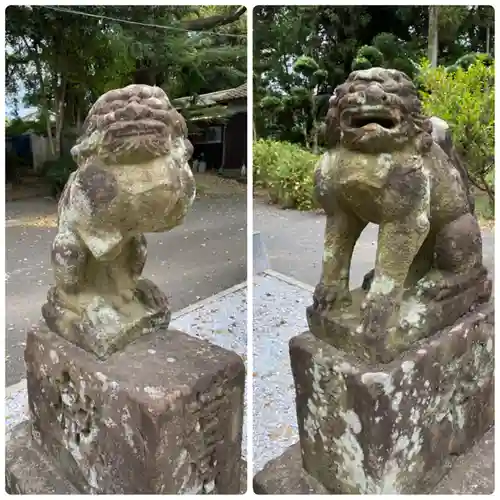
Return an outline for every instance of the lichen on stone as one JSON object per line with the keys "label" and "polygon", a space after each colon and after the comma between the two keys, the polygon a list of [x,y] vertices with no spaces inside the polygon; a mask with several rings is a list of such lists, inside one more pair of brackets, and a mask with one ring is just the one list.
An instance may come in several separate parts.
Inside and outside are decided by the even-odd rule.
{"label": "lichen on stone", "polygon": [[182,223],[195,198],[195,183],[188,162],[193,150],[188,138],[185,121],[172,105],[163,89],[142,85],[133,85],[110,91],[99,98],[92,107],[85,121],[82,134],[71,151],[78,168],[69,178],[58,205],[58,231],[52,247],[52,260],[56,284],[49,290],[48,299],[41,312],[50,329],[72,342],[102,358],[122,348],[133,340],[169,322],[170,312],[165,294],[149,280],[140,279],[146,260],[146,240],[142,233],[170,230]]}

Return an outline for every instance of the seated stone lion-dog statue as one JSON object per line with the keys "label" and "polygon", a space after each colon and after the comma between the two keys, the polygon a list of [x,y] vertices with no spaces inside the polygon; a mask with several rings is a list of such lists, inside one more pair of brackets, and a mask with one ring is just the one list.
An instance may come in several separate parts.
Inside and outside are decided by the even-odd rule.
{"label": "seated stone lion-dog statue", "polygon": [[170,315],[167,297],[153,282],[140,278],[146,261],[147,249],[144,232],[160,232],[169,230],[182,223],[195,197],[195,183],[188,162],[194,148],[188,140],[186,122],[172,105],[163,89],[142,85],[131,85],[124,88],[110,91],[99,98],[92,107],[83,126],[83,133],[71,151],[78,168],[69,178],[58,204],[58,231],[52,246],[52,263],[55,275],[55,285],[49,290],[47,302],[41,311],[50,329],[83,348],[103,358],[140,336],[152,331],[159,325],[168,326]]}
{"label": "seated stone lion-dog statue", "polygon": [[441,301],[454,298],[463,291],[471,288],[475,291],[460,303],[456,301],[441,310],[441,318],[433,326],[445,326],[467,312],[474,302],[488,300],[492,287],[482,262],[482,239],[469,190],[467,173],[432,137],[432,121],[423,115],[417,91],[411,80],[403,72],[381,68],[353,71],[331,98],[325,126],[326,139],[330,138],[330,148],[322,157],[315,172],[315,196],[327,214],[321,279],[314,292],[314,302],[309,312],[324,314],[349,308],[353,303],[349,288],[350,266],[355,244],[368,223],[379,224],[375,269],[365,279],[366,293],[359,304],[357,332],[368,341],[385,336],[394,316],[399,314],[399,327],[407,327],[411,320],[401,317],[403,296],[410,291],[414,306],[425,316],[425,307],[415,301]]}

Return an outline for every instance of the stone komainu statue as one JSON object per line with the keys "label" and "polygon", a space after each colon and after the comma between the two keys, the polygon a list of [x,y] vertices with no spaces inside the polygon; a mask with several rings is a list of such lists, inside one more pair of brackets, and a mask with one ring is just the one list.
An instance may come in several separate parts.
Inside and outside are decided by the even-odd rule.
{"label": "stone komainu statue", "polygon": [[[388,321],[400,304],[404,289],[414,289],[417,296],[432,300],[442,300],[486,279],[486,271],[482,263],[482,240],[471,197],[465,168],[458,161],[447,132],[442,128],[433,136],[433,122],[439,125],[437,119],[423,116],[416,88],[405,74],[395,70],[372,68],[351,73],[346,82],[337,88],[331,101],[324,130],[331,149],[321,159],[315,174],[315,195],[327,214],[322,275],[314,294],[313,310],[318,311],[337,309],[350,304],[349,277],[351,259],[355,244],[366,225],[371,222],[380,225],[375,269],[364,281],[368,291],[361,306],[361,324],[358,330],[369,337],[384,335]],[[485,295],[491,292],[486,285]]]}
{"label": "stone komainu statue", "polygon": [[58,232],[52,247],[52,263],[55,275],[55,285],[49,290],[48,299],[42,310],[46,322],[53,331],[103,358],[139,336],[169,322],[170,316],[167,298],[150,280],[140,279],[146,260],[146,240],[143,233],[167,231],[181,224],[195,197],[194,179],[188,164],[193,149],[187,138],[186,123],[160,88],[141,85],[132,85],[121,89],[113,90],[100,97],[90,110],[83,127],[83,133],[71,151],[78,168],[69,178],[59,202],[58,213]]}

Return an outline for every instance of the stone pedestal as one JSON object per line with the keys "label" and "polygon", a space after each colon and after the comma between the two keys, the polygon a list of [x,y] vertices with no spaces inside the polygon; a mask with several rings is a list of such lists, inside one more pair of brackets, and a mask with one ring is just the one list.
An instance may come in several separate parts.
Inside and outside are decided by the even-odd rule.
{"label": "stone pedestal", "polygon": [[416,343],[407,351],[386,364],[374,364],[352,353],[348,354],[317,338],[308,332],[292,339],[290,343],[290,356],[295,385],[300,444],[290,448],[285,454],[269,463],[254,479],[254,489],[261,493],[273,493],[396,494],[425,493],[432,489],[448,469],[454,457],[465,452],[494,422],[494,314],[492,305],[486,304],[429,338]]}
{"label": "stone pedestal", "polygon": [[59,493],[148,494],[204,493],[240,494],[241,449],[245,371],[241,358],[236,354],[178,331],[162,329],[139,339],[103,361],[41,326],[29,332],[25,354],[31,421],[15,428],[7,444],[6,473],[8,491],[18,493]]}

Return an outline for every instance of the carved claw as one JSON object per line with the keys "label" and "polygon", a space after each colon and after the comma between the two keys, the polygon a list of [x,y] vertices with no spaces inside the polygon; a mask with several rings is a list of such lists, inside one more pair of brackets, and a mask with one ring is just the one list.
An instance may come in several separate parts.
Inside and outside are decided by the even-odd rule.
{"label": "carved claw", "polygon": [[167,310],[169,305],[168,303],[168,299],[164,293],[152,282],[146,279],[138,280],[137,286],[135,292],[141,302],[147,306],[156,309],[163,309]]}
{"label": "carved claw", "polygon": [[319,312],[333,309],[335,306],[339,308],[341,307],[350,305],[352,301],[351,295],[346,285],[342,283],[329,285],[326,285],[320,282],[316,287],[313,296],[313,306],[315,310]]}
{"label": "carved claw", "polygon": [[386,333],[386,329],[395,307],[395,301],[391,296],[380,294],[370,296],[369,294],[361,305],[362,317],[360,326],[356,332],[362,334],[369,338],[377,338]]}

